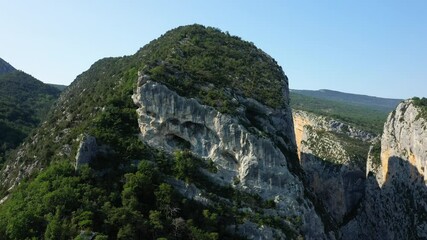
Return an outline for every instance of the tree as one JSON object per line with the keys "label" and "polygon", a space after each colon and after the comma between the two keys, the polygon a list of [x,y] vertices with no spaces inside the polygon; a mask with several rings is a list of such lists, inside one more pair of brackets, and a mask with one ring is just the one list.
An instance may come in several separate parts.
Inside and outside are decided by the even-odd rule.
{"label": "tree", "polygon": [[175,160],[173,169],[174,171],[175,176],[179,179],[185,180],[186,182],[190,182],[190,179],[195,177],[195,174],[196,176],[198,170],[198,166],[197,161],[194,160],[190,152],[188,151],[175,151],[174,156]]}
{"label": "tree", "polygon": [[44,237],[46,240],[50,240],[64,239],[63,232],[63,230],[60,217],[60,211],[58,208],[54,216],[51,214],[48,215],[47,218],[49,222],[46,228],[45,235],[44,233]]}

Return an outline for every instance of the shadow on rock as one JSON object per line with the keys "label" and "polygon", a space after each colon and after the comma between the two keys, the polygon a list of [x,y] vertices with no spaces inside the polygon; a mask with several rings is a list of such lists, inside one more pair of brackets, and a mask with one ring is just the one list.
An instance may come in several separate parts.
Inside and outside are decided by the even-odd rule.
{"label": "shadow on rock", "polygon": [[388,171],[386,180],[382,186],[379,185],[373,173],[368,174],[365,197],[354,218],[341,228],[340,239],[427,239],[427,188],[423,180],[423,176],[418,172],[418,170],[407,161],[397,157],[393,156],[389,158]]}
{"label": "shadow on rock", "polygon": [[330,217],[332,218],[335,225],[341,225],[349,216],[353,214],[358,207],[365,193],[365,173],[360,169],[346,165],[329,162],[312,154],[306,153],[301,153],[301,165],[305,172],[305,184],[315,195],[317,199],[323,206]]}

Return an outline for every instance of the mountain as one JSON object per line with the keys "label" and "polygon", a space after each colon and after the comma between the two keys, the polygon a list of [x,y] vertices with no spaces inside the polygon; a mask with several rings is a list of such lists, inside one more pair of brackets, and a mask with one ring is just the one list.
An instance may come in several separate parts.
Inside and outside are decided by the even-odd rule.
{"label": "mountain", "polygon": [[[290,90],[291,107],[294,109],[306,111],[334,119],[336,119],[364,130],[376,134],[380,134],[388,115],[401,100],[387,99],[358,95],[327,90],[314,91],[300,90]],[[391,110],[383,106],[378,106],[384,103],[390,103]],[[392,106],[392,101],[394,105]]]}
{"label": "mountain", "polygon": [[0,134],[0,167],[4,160],[6,152],[17,147],[33,129],[37,127],[45,116],[52,105],[59,96],[59,91],[55,88],[49,86],[36,79],[22,71],[15,70],[13,67],[2,60],[4,63],[2,69],[9,69],[0,75]]}
{"label": "mountain", "polygon": [[0,74],[9,73],[15,71],[16,69],[7,62],[0,58]]}
{"label": "mountain", "polygon": [[48,83],[47,85],[57,88],[59,91],[64,91],[65,90],[67,86],[66,85],[54,84],[50,84]]}
{"label": "mountain", "polygon": [[396,99],[382,98],[364,95],[355,94],[336,91],[324,89],[320,90],[298,90],[292,89],[291,92],[306,96],[312,97],[344,103],[362,107],[367,107],[379,111],[387,113],[387,114],[395,109],[395,108],[403,99]]}
{"label": "mountain", "polygon": [[[427,237],[426,190],[424,178],[426,143],[425,129],[427,114],[427,100],[416,98],[402,102],[386,118],[383,130],[372,132],[369,120],[358,114],[371,107],[340,103],[334,100],[318,100],[308,105],[303,101],[317,98],[299,95],[302,102],[291,107],[290,102],[298,103],[288,89],[288,79],[274,59],[252,44],[215,28],[198,25],[188,25],[171,30],[130,56],[101,59],[80,75],[63,92],[45,119],[16,150],[9,154],[0,172],[0,239],[247,239],[422,239]],[[349,116],[339,109],[359,109]],[[334,104],[328,111],[327,104]]]}
{"label": "mountain", "polygon": [[305,188],[301,179],[303,175],[299,166],[289,103],[288,80],[275,60],[252,44],[214,28],[192,25],[174,29],[145,46],[132,56],[99,60],[77,78],[62,94],[48,118],[7,161],[0,174],[4,197],[0,206],[0,235],[7,239],[44,238],[50,239],[84,237],[123,239],[159,238],[184,239],[294,238],[303,237],[318,239],[326,236],[319,210],[310,200],[312,195]]}

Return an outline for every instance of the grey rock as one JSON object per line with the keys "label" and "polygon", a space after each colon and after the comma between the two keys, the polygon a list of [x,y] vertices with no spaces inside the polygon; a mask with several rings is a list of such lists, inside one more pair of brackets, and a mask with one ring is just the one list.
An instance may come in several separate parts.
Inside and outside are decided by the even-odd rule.
{"label": "grey rock", "polygon": [[301,216],[302,222],[301,230],[306,237],[314,239],[325,238],[322,222],[316,213],[312,204],[304,195],[304,187],[301,181],[290,169],[295,166],[296,151],[290,107],[285,107],[281,109],[272,109],[252,99],[247,99],[240,96],[234,96],[241,106],[237,117],[220,113],[212,107],[200,104],[196,99],[190,99],[182,97],[162,84],[152,81],[146,76],[140,74],[137,91],[132,97],[137,107],[138,121],[142,140],[152,147],[158,148],[170,153],[180,149],[188,149],[200,159],[210,159],[216,164],[218,171],[210,176],[217,184],[232,185],[238,189],[259,195],[264,199],[278,199],[277,210],[281,216]]}
{"label": "grey rock", "polygon": [[427,191],[424,171],[427,147],[425,126],[427,121],[419,117],[419,110],[410,99],[397,106],[396,110],[390,114],[385,124],[381,142],[381,158],[379,166],[369,168],[365,197],[355,217],[341,228],[341,239],[425,239],[427,235]]}
{"label": "grey rock", "polygon": [[361,164],[361,159],[355,159],[355,157],[349,154],[345,146],[349,144],[341,137],[337,137],[337,133],[346,136],[362,143],[367,142],[366,147],[373,138],[373,135],[332,119],[306,112],[298,110],[293,112],[296,139],[302,168],[306,175],[305,182],[308,189],[314,193],[316,197],[324,207],[327,213],[333,220],[333,224],[338,225],[344,221],[344,218],[357,208],[364,195],[365,189],[365,176],[364,167],[365,163]]}
{"label": "grey rock", "polygon": [[188,199],[194,200],[207,206],[207,205],[211,205],[211,201],[208,198],[204,197],[203,192],[193,184],[186,183],[180,180],[174,179],[168,179],[167,182],[168,183],[177,191],[183,196]]}
{"label": "grey rock", "polygon": [[377,174],[380,185],[384,183],[387,178],[386,174],[388,171],[388,162],[390,157],[398,157],[406,160],[417,169],[418,173],[424,177],[427,166],[427,121],[424,119],[419,117],[419,109],[413,104],[412,100],[408,100],[398,105],[395,111],[390,114],[385,125],[381,141],[381,161],[382,171]]}
{"label": "grey rock", "polygon": [[92,136],[86,134],[82,134],[80,143],[77,151],[75,163],[75,169],[79,169],[82,165],[91,163],[98,153],[99,149],[98,144],[97,146],[96,138]]}
{"label": "grey rock", "polygon": [[259,226],[258,224],[248,221],[247,221],[242,224],[240,224],[236,226],[232,226],[228,229],[231,231],[235,230],[234,231],[241,235],[246,237],[247,239],[256,240],[282,239],[287,239],[285,234],[283,233],[279,230],[266,226]]}

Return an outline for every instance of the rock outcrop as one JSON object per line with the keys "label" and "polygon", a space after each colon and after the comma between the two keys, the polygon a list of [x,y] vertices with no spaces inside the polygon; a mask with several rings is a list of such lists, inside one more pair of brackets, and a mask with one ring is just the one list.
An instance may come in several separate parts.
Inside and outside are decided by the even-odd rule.
{"label": "rock outcrop", "polygon": [[414,168],[414,172],[409,173],[413,178],[418,178],[420,174],[425,182],[427,180],[425,174],[427,163],[427,121],[419,116],[420,115],[419,108],[414,105],[410,99],[398,105],[395,111],[389,115],[387,122],[384,127],[384,131],[381,142],[381,163],[382,169],[381,174],[377,174],[380,186],[385,183],[389,177],[393,177],[388,169],[389,159],[392,157],[403,159],[409,162]]}
{"label": "rock outcrop", "polygon": [[79,169],[82,165],[91,163],[92,161],[96,156],[98,152],[98,146],[95,137],[85,134],[81,136],[81,141],[78,148],[76,156],[75,169]]}
{"label": "rock outcrop", "polygon": [[149,76],[140,74],[137,90],[133,97],[134,101],[138,106],[139,125],[142,140],[152,147],[160,148],[170,153],[180,149],[188,149],[196,156],[203,159],[211,159],[218,167],[217,173],[212,173],[210,177],[218,184],[227,185],[233,184],[235,188],[252,193],[258,194],[265,200],[275,200],[279,216],[299,216],[302,220],[300,229],[308,239],[315,239],[324,238],[323,225],[310,201],[305,198],[303,182],[290,170],[297,164],[296,152],[290,108],[286,107],[278,109],[273,109],[261,104],[254,100],[235,95],[235,101],[239,101],[238,117],[220,113],[212,107],[200,104],[197,100],[182,97],[162,84],[150,80]]}
{"label": "rock outcrop", "polygon": [[365,188],[365,161],[370,142],[374,139],[373,135],[338,121],[299,110],[294,110],[293,112],[296,140],[298,147],[298,153],[300,157],[301,165],[306,175],[306,184],[315,194],[333,220],[333,225],[340,225],[350,213],[357,208],[364,194]]}
{"label": "rock outcrop", "polygon": [[427,149],[425,128],[427,124],[426,120],[420,117],[420,108],[415,106],[412,100],[408,100],[398,105],[395,111],[390,114],[384,126],[384,130],[381,140],[381,150],[377,147],[372,148],[368,163],[369,169],[365,197],[355,217],[341,229],[341,239],[425,239],[427,235],[427,190],[424,178],[424,169]]}

